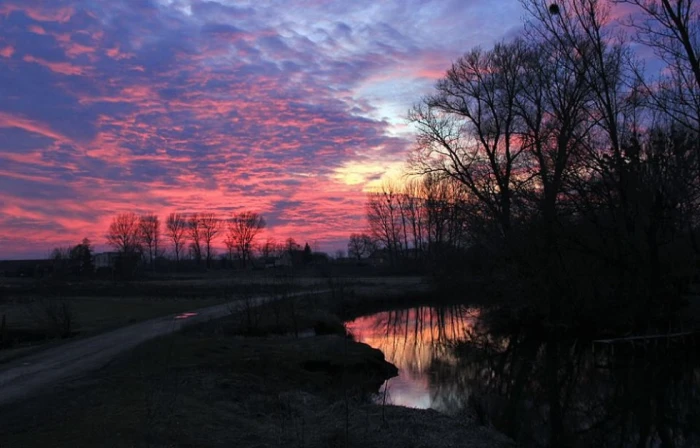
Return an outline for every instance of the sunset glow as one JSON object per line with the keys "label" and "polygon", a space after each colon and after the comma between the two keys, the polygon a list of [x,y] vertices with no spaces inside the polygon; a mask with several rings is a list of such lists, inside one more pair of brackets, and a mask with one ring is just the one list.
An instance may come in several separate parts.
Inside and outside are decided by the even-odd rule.
{"label": "sunset glow", "polygon": [[350,232],[364,230],[364,195],[386,174],[396,175],[414,139],[404,117],[409,107],[430,91],[434,82],[464,50],[477,45],[489,46],[497,40],[518,33],[522,12],[517,1],[486,2],[440,1],[373,2],[274,1],[270,2],[178,0],[54,0],[5,0],[0,9],[0,258],[44,257],[53,246],[73,244],[88,236],[100,251],[106,249],[105,235],[110,219],[119,212],[156,213],[163,219],[169,212],[215,212],[224,217],[247,208],[263,214],[268,222],[267,236],[307,241],[326,251],[344,247]]}

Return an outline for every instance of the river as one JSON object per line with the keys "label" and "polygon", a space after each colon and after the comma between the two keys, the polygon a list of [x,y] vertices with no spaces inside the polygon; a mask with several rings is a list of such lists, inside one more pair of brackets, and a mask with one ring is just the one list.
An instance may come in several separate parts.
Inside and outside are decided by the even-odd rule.
{"label": "river", "polygon": [[399,375],[385,383],[375,400],[380,402],[418,408],[428,408],[452,415],[470,415],[486,425],[492,425],[526,447],[700,447],[700,367],[697,345],[677,342],[643,346],[621,346],[614,354],[608,346],[596,346],[590,341],[543,340],[541,336],[522,331],[496,334],[490,331],[485,311],[464,306],[421,307],[383,312],[358,318],[345,324],[355,339],[382,351],[387,359],[399,368]]}

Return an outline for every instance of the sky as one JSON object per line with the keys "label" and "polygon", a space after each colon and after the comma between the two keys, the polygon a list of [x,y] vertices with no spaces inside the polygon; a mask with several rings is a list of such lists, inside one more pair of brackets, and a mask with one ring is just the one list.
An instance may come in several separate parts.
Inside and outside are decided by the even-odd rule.
{"label": "sky", "polygon": [[364,230],[365,193],[384,176],[399,173],[414,140],[405,118],[408,109],[430,91],[452,62],[473,46],[490,47],[494,42],[519,33],[524,12],[517,0],[385,0],[264,0],[250,1],[214,0],[0,0],[0,259],[45,257],[52,247],[76,244],[85,236],[100,250],[107,250],[105,236],[111,218],[121,212],[157,213],[163,221],[169,212],[215,212],[223,218],[247,209],[261,213],[269,223],[265,235],[282,240],[289,237],[329,252],[344,248],[350,233]]}

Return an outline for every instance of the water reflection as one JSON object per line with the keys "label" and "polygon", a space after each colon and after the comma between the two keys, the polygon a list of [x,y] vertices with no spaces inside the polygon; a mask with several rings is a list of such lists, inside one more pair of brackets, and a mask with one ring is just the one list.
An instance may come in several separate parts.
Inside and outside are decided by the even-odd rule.
{"label": "water reflection", "polygon": [[550,340],[522,331],[496,335],[489,331],[484,315],[477,310],[457,306],[446,308],[418,308],[380,313],[350,321],[347,326],[357,339],[383,351],[387,359],[399,368],[399,376],[389,381],[387,398],[390,403],[454,413],[467,409],[485,424],[493,425],[526,446],[589,447],[700,447],[700,373],[696,346],[678,345],[632,352],[618,349],[614,357],[608,352],[593,353],[591,342]]}
{"label": "water reflection", "polygon": [[[387,359],[399,368],[399,376],[390,380],[387,384],[386,398],[388,403],[418,408],[430,408],[449,413],[457,412],[465,406],[465,397],[457,387],[459,363],[454,350],[454,343],[464,340],[478,314],[478,310],[460,306],[447,308],[422,307],[403,310],[396,310],[359,318],[346,324],[349,330],[356,339],[382,351]],[[384,400],[384,387],[379,393]],[[441,378],[450,378],[452,381],[442,381]]]}

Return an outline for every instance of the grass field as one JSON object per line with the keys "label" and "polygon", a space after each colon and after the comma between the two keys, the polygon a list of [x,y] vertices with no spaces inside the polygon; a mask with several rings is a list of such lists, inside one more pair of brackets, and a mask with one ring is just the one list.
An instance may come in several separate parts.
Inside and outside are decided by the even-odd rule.
{"label": "grass field", "polygon": [[148,319],[182,312],[257,295],[270,295],[312,288],[312,283],[305,285],[293,280],[260,277],[250,280],[223,278],[189,278],[116,283],[103,281],[69,282],[55,282],[49,283],[23,279],[0,279],[0,362],[14,358],[44,345],[60,343],[60,339],[88,336]]}

